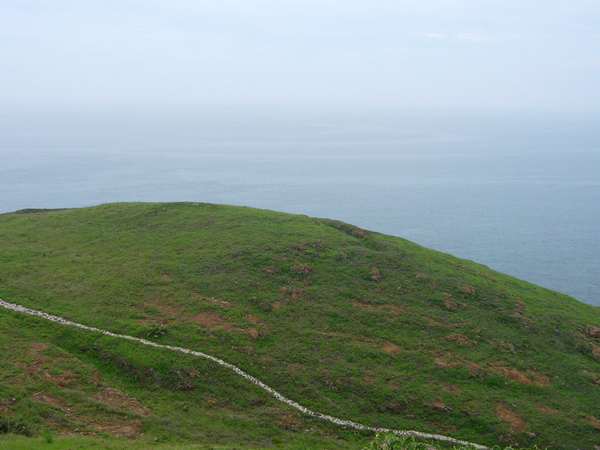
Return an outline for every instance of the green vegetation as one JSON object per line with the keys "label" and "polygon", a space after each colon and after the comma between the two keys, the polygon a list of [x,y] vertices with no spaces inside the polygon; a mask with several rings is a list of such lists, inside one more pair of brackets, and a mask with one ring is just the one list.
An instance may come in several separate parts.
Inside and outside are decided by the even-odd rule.
{"label": "green vegetation", "polygon": [[[309,409],[370,426],[440,434],[485,445],[592,449],[600,439],[600,310],[569,297],[493,271],[484,266],[430,250],[399,238],[364,230],[336,221],[239,207],[185,203],[129,203],[68,210],[32,210],[0,215],[0,298],[90,326],[211,354],[235,365]],[[53,323],[0,308],[0,374],[0,434],[0,448],[26,448],[32,442],[51,448],[69,448],[68,439],[113,443],[99,448],[121,448],[124,439],[129,448],[178,448],[367,448],[375,433],[344,428],[302,415],[227,369],[206,360]]]}

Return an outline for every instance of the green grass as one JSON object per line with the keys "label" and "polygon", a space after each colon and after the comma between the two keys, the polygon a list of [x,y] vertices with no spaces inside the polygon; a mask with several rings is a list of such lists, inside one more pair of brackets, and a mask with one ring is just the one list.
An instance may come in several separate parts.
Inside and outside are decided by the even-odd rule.
{"label": "green grass", "polygon": [[147,440],[133,441],[124,439],[89,437],[91,436],[61,436],[53,438],[52,442],[48,442],[45,437],[31,438],[27,438],[12,436],[8,436],[4,437],[0,435],[0,449],[15,450],[74,450],[85,449],[112,450],[145,450],[149,449],[158,450],[229,450],[236,448],[229,445],[217,445],[195,444],[190,443],[182,444],[176,444],[162,443],[152,440]]}
{"label": "green grass", "polygon": [[[598,309],[561,294],[495,272],[482,265],[430,250],[405,240],[360,229],[341,222],[239,207],[184,203],[128,203],[85,208],[0,215],[0,298],[106,330],[213,354],[237,366],[310,409],[373,426],[430,432],[488,445],[510,445],[590,449],[598,439],[600,364],[591,353],[600,343],[587,327],[600,327]],[[0,414],[24,421],[35,436],[49,429],[57,443],[61,432],[92,433],[105,437],[118,434],[110,425],[133,426],[138,439],[248,447],[362,448],[374,434],[347,430],[299,414],[228,370],[203,360],[46,322],[41,319],[0,310],[0,349],[10,357],[0,363]],[[98,393],[110,386],[128,394],[151,411],[144,415],[98,400]]]}

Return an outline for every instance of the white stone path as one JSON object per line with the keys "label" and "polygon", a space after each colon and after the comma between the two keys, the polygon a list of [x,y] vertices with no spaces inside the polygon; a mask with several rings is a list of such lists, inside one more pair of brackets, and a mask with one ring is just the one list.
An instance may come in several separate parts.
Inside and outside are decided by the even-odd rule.
{"label": "white stone path", "polygon": [[117,334],[104,330],[73,322],[44,312],[26,308],[20,305],[6,302],[0,299],[0,306],[7,309],[39,317],[68,326],[77,327],[86,330],[101,333],[108,336],[134,341],[157,348],[161,348],[188,354],[208,359],[235,372],[239,375],[268,392],[280,401],[298,410],[307,415],[331,422],[335,424],[360,430],[366,430],[381,433],[391,433],[402,436],[412,436],[429,439],[448,442],[461,445],[470,446],[477,449],[488,450],[488,447],[472,443],[451,438],[446,436],[419,432],[410,430],[406,431],[371,427],[347,420],[340,419],[327,415],[318,412],[314,412],[299,404],[285,397],[259,380],[243,371],[237,367],[222,360],[207,354],[179,347],[158,344],[147,340],[131,336]]}

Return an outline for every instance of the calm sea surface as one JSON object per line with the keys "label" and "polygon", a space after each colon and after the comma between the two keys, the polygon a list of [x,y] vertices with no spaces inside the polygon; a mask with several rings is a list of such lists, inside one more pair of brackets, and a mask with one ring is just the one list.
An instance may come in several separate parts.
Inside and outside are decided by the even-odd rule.
{"label": "calm sea surface", "polygon": [[283,110],[263,111],[217,111],[0,113],[0,213],[26,208],[80,207],[119,201],[195,201],[243,205],[338,219],[369,229],[406,238],[425,246],[482,263],[492,268],[567,294],[585,302],[600,306],[600,117],[591,115],[561,115],[393,111]]}

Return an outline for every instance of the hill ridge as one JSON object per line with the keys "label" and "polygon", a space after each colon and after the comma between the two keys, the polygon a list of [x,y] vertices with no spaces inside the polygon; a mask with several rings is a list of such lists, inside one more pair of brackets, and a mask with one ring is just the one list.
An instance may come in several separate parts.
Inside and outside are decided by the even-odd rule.
{"label": "hill ridge", "polygon": [[[561,294],[492,270],[487,266],[428,249],[401,238],[367,230],[335,220],[242,207],[201,203],[114,203],[86,208],[0,214],[0,298],[96,328],[190,349],[201,349],[247,371],[314,411],[326,411],[335,417],[349,417],[379,429],[418,430],[487,445],[594,449],[600,428],[600,309]],[[34,434],[46,429],[63,434],[94,432],[99,407],[106,423],[118,419],[115,412],[96,403],[99,390],[110,385],[140,399],[153,413],[146,417],[130,416],[140,439],[163,438],[211,444],[234,443],[243,447],[306,444],[306,448],[355,448],[374,434],[325,422],[283,404],[231,370],[206,359],[151,347],[38,319],[0,308],[0,351],[8,356],[0,361],[0,417],[26,420]],[[40,390],[54,395],[52,403],[30,394]],[[76,405],[79,417],[66,410],[67,404]]]}

